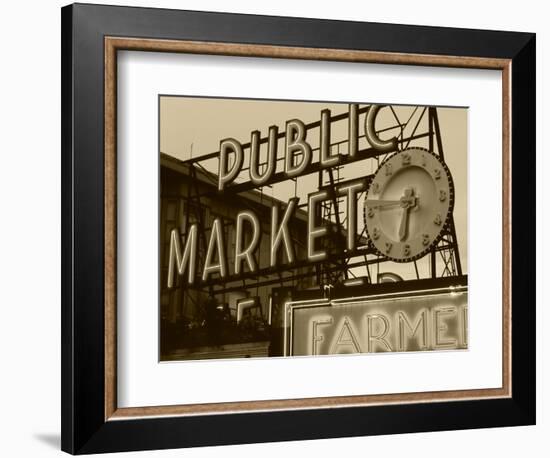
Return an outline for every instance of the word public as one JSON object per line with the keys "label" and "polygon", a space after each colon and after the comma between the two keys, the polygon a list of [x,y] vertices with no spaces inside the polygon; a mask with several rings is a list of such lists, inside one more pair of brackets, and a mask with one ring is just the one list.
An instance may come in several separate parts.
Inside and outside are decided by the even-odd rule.
{"label": "word public", "polygon": [[[220,218],[215,218],[212,225],[201,275],[197,278],[198,225],[189,226],[184,243],[177,228],[171,231],[169,256],[168,287],[174,287],[175,275],[186,276],[188,284],[193,284],[200,278],[204,282],[208,281],[211,275],[216,274],[223,279],[229,276],[229,271],[223,237],[223,225]],[[255,254],[259,246],[261,230],[259,217],[251,209],[236,214],[236,236],[232,270],[235,275],[242,274],[245,263],[251,273],[259,270]],[[307,139],[307,128],[301,120],[293,119],[286,122],[284,156],[284,175],[290,179],[305,174],[313,159],[312,148]],[[281,216],[278,205],[271,207],[270,267],[276,267],[281,249],[286,254],[286,264],[293,264],[297,258],[290,234],[289,225],[300,198],[291,198]],[[250,181],[259,188],[269,182],[275,172],[278,158],[277,144],[279,135],[277,126],[271,126],[269,130],[267,142],[267,163],[260,174],[260,131],[251,132],[249,167],[248,169]],[[227,138],[220,141],[218,175],[218,191],[224,192],[242,171],[244,160],[244,148],[240,142],[232,138]],[[328,226],[317,226],[315,219],[317,205],[330,197],[329,190],[323,189],[308,195],[307,258],[311,262],[320,262],[328,257],[326,250],[315,249],[315,241],[328,233]],[[359,179],[334,188],[337,195],[347,198],[347,250],[354,250],[357,228],[357,194],[365,190],[365,179]],[[334,167],[340,163],[342,155],[330,153],[330,110],[326,109],[321,112],[320,129],[319,166],[323,168]],[[375,132],[375,118],[381,106],[371,105],[365,117],[364,136],[371,147],[380,152],[389,152],[397,149],[397,139],[381,140]],[[353,157],[358,153],[359,133],[359,116],[357,104],[350,104],[348,127],[348,156]],[[244,238],[245,223],[251,233],[245,247]]]}

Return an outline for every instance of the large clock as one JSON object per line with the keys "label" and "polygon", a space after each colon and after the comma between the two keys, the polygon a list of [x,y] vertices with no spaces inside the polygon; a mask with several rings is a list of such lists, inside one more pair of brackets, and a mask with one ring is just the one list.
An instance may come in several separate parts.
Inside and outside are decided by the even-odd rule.
{"label": "large clock", "polygon": [[387,258],[396,262],[409,262],[424,256],[440,239],[445,226],[452,213],[454,202],[454,189],[451,174],[443,161],[436,155],[425,149],[414,147],[395,153],[383,162],[376,172],[369,186],[364,204],[364,214],[365,224],[371,241],[377,251]]}

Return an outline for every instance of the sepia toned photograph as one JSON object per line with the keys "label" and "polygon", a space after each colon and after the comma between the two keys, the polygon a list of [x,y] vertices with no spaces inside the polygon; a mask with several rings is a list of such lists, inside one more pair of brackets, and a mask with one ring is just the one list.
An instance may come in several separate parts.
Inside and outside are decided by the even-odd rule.
{"label": "sepia toned photograph", "polygon": [[312,356],[420,351],[455,351],[468,349],[468,220],[468,144],[467,107],[406,106],[364,102],[320,102],[216,98],[159,95],[160,204],[159,229],[160,361],[175,361],[236,358]]}
{"label": "sepia toned photograph", "polygon": [[[75,3],[61,9],[61,173],[34,167],[40,176],[61,177],[61,238],[61,289],[61,381],[61,449],[71,454],[85,454],[194,447],[265,443],[494,428],[535,425],[537,421],[537,233],[537,154],[536,33],[476,28],[469,14],[455,29],[432,17],[431,26],[400,20],[398,7],[391,22],[380,22],[365,10],[354,14],[328,12],[320,19],[281,10],[278,16]],[[398,452],[441,450],[448,439],[432,437],[433,446],[405,444]],[[477,445],[464,440],[456,455],[470,455]],[[22,244],[12,243],[20,262]],[[500,449],[514,450],[509,439]]]}

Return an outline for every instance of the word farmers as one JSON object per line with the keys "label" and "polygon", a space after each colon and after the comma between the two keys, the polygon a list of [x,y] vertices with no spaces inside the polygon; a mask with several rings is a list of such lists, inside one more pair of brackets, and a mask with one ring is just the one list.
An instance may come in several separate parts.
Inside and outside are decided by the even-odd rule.
{"label": "word farmers", "polygon": [[450,287],[429,291],[415,292],[346,298],[287,302],[285,315],[290,321],[286,337],[287,346],[285,352],[285,356],[295,356],[387,352],[468,349],[468,297],[467,286],[456,285]]}

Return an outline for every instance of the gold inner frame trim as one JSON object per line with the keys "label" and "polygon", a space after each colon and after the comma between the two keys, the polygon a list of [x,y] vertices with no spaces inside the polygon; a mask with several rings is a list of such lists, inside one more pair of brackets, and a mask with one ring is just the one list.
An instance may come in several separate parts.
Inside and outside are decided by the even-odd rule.
{"label": "gold inner frame trim", "polygon": [[[105,352],[104,409],[106,421],[147,417],[239,413],[263,411],[345,407],[374,405],[487,399],[511,397],[512,390],[511,379],[511,189],[511,60],[489,58],[393,53],[352,50],[240,44],[115,37],[104,37],[104,108],[104,168],[105,264],[104,268],[105,278]],[[116,223],[117,182],[116,177],[116,149],[117,54],[117,50],[124,50],[252,57],[257,57],[411,65],[455,67],[502,70],[502,122],[503,244],[502,248],[503,262],[502,272],[503,278],[502,304],[503,316],[502,339],[502,387],[498,388],[369,395],[362,395],[217,403],[121,408],[117,407],[116,266],[117,228]]]}

